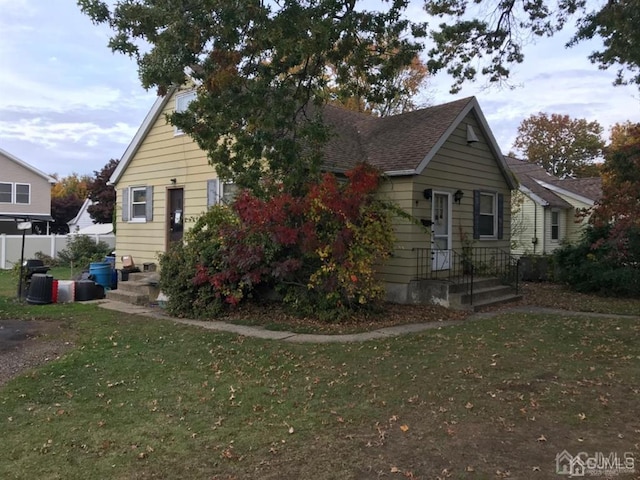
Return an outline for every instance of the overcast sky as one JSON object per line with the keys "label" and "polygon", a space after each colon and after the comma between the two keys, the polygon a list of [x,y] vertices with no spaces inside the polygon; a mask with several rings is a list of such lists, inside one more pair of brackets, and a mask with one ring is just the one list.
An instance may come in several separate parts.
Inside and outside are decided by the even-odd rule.
{"label": "overcast sky", "polygon": [[[135,62],[127,57],[113,53],[106,47],[110,33],[105,27],[93,25],[79,10],[75,0],[0,0],[0,147],[48,174],[56,173],[65,176],[71,173],[90,174],[100,169],[112,158],[120,158],[155,99],[155,92],[145,92],[139,84]],[[432,103],[442,103],[466,96],[475,95],[501,148],[506,154],[512,146],[519,123],[530,115],[540,112],[566,114],[573,117],[599,121],[606,130],[614,123],[629,120],[640,122],[640,95],[637,87],[612,87],[615,71],[600,71],[585,58],[594,46],[587,45],[567,50],[563,47],[568,35],[547,39],[527,48],[525,63],[515,68],[512,82],[514,89],[487,89],[482,81],[466,87],[454,97],[447,92],[452,81],[444,74],[435,76],[428,93]]]}

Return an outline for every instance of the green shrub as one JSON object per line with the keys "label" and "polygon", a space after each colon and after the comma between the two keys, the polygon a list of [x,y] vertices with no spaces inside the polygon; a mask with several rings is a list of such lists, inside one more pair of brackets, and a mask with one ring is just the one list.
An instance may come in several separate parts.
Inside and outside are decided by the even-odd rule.
{"label": "green shrub", "polygon": [[59,252],[58,257],[60,265],[65,266],[75,266],[81,268],[87,268],[91,262],[97,262],[101,260],[113,250],[107,243],[101,241],[97,242],[93,239],[85,235],[69,235],[66,248]]}
{"label": "green shrub", "polygon": [[341,184],[333,174],[326,174],[321,181],[310,184],[305,195],[296,197],[282,191],[267,199],[261,199],[247,191],[242,192],[230,207],[214,207],[205,214],[185,236],[183,245],[177,245],[160,257],[161,275],[161,289],[169,296],[168,311],[175,315],[198,317],[210,316],[249,299],[261,300],[276,292],[283,303],[296,314],[314,316],[329,321],[336,321],[356,310],[375,310],[384,296],[384,289],[376,273],[376,266],[390,255],[394,242],[391,214],[397,210],[393,205],[380,201],[375,195],[380,179],[378,172],[364,165],[346,173],[348,180]]}
{"label": "green shrub", "polygon": [[205,264],[213,267],[219,263],[220,238],[217,234],[222,226],[234,223],[234,217],[230,209],[225,206],[214,206],[198,219],[193,227],[185,234],[184,242],[175,242],[166,253],[159,256],[161,274],[160,279],[160,289],[168,296],[167,311],[176,316],[194,318],[208,318],[218,315],[223,309],[223,300],[209,282],[197,285],[193,282],[199,265]]}
{"label": "green shrub", "polygon": [[640,250],[637,239],[639,232],[630,232],[630,238],[621,245],[615,245],[607,241],[610,227],[590,227],[586,229],[580,242],[575,245],[565,245],[554,253],[555,274],[558,281],[565,283],[578,292],[623,297],[640,297]]}

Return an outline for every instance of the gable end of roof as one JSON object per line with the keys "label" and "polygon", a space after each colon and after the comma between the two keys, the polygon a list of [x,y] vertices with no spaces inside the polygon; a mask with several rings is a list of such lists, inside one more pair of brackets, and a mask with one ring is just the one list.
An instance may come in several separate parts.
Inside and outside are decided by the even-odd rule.
{"label": "gable end of roof", "polygon": [[34,173],[48,181],[51,184],[55,184],[56,180],[52,177],[46,174],[38,169],[34,167],[10,153],[0,148],[0,155],[2,155],[26,169]]}
{"label": "gable end of roof", "polygon": [[153,104],[131,142],[124,153],[118,165],[111,176],[108,183],[111,185],[116,185],[154,124],[168,102],[173,95],[176,89],[172,89],[163,97],[158,97]]}

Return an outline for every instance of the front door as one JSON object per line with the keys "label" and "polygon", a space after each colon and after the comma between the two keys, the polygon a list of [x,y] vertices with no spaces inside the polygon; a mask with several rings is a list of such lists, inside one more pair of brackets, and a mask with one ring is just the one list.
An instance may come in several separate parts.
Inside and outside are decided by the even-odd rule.
{"label": "front door", "polygon": [[448,193],[442,193],[434,192],[432,202],[432,227],[431,238],[432,260],[432,271],[447,270],[450,268],[451,258],[451,233],[452,227],[451,216],[451,195]]}
{"label": "front door", "polygon": [[181,241],[183,236],[184,218],[183,200],[184,196],[184,192],[182,188],[174,188],[168,190],[167,227],[167,232],[168,244]]}

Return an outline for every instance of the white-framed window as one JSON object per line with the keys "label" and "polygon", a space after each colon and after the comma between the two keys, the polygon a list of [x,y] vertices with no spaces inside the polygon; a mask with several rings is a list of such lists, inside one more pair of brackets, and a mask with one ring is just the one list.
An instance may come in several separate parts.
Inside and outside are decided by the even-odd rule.
{"label": "white-framed window", "polygon": [[207,208],[220,203],[228,205],[235,199],[238,191],[238,186],[232,182],[222,182],[217,179],[213,179],[207,181]]}
{"label": "white-framed window", "polygon": [[13,203],[13,183],[0,182],[0,203]]}
{"label": "white-framed window", "polygon": [[15,204],[30,204],[30,184],[25,184],[15,183]]}
{"label": "white-framed window", "polygon": [[121,189],[122,207],[122,222],[128,222],[144,223],[153,221],[153,186],[132,186]]}
{"label": "white-framed window", "polygon": [[559,211],[555,210],[551,210],[551,239],[555,241],[559,240],[559,220],[560,214],[559,216]]}
{"label": "white-framed window", "polygon": [[130,219],[146,219],[147,195],[147,191],[146,187],[132,187],[131,192]]}
{"label": "white-framed window", "polygon": [[[196,97],[196,93],[194,90],[176,95],[175,100],[175,112],[182,112],[186,111],[189,105]],[[174,127],[174,135],[182,135],[185,133],[177,127]]]}
{"label": "white-framed window", "polygon": [[479,233],[480,237],[495,237],[497,229],[497,197],[496,193],[484,192],[480,192],[479,218],[478,221]]}

